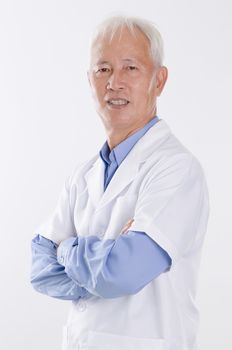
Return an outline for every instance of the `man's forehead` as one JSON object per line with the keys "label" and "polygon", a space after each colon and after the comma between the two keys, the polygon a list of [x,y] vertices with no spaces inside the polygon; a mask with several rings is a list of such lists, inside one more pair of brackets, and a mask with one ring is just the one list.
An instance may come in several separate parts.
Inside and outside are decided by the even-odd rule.
{"label": "man's forehead", "polygon": [[151,52],[149,47],[143,47],[134,45],[128,46],[121,46],[115,47],[113,44],[111,47],[106,45],[105,46],[97,45],[91,49],[91,61],[95,63],[96,64],[106,64],[112,62],[112,60],[116,60],[121,62],[124,63],[142,63],[148,60],[151,60]]}
{"label": "man's forehead", "polygon": [[150,43],[148,38],[139,29],[135,29],[135,33],[131,33],[126,27],[121,30],[116,31],[113,36],[109,33],[106,34],[97,38],[96,39],[92,46],[91,53],[91,59],[92,63],[97,64],[106,64],[116,60],[125,63],[129,63],[134,62],[147,64],[152,58],[151,57]]}

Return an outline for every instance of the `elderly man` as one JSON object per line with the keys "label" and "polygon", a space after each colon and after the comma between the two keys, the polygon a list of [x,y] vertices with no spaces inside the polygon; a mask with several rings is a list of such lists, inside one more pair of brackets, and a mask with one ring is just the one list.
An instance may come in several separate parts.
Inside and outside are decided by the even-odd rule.
{"label": "elderly man", "polygon": [[172,133],[166,122],[157,116],[157,97],[161,94],[167,79],[167,68],[162,65],[163,57],[162,40],[156,28],[147,20],[119,16],[109,18],[99,25],[92,40],[91,55],[88,77],[97,111],[106,131],[107,140],[97,155],[76,167],[65,183],[56,208],[50,219],[38,228],[32,241],[32,260],[31,283],[36,290],[49,296],[72,301],[70,314],[67,324],[64,328],[63,349],[128,350],[195,350],[198,321],[198,312],[195,301],[197,281],[201,250],[207,225],[209,211],[207,186],[201,165],[192,153],[184,147]]}

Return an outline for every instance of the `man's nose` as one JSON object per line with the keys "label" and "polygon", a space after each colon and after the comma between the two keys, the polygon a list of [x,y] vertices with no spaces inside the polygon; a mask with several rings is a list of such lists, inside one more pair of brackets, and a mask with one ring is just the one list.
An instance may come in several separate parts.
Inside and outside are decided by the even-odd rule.
{"label": "man's nose", "polygon": [[106,87],[109,90],[116,90],[123,89],[125,86],[125,82],[124,84],[122,73],[118,72],[113,72],[108,79]]}

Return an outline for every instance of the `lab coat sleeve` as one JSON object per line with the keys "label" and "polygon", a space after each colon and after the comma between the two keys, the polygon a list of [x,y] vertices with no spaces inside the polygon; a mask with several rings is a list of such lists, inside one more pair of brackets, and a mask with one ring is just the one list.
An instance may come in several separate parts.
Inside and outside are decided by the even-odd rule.
{"label": "lab coat sleeve", "polygon": [[67,300],[75,300],[89,293],[78,285],[68,277],[63,267],[57,261],[57,245],[63,240],[76,235],[76,231],[74,225],[71,213],[71,207],[75,200],[75,188],[71,195],[70,192],[70,182],[73,174],[66,178],[59,196],[55,209],[49,217],[49,219],[43,223],[34,230],[34,237],[31,242],[31,252],[32,256],[31,269],[31,283],[35,290],[52,297]]}
{"label": "lab coat sleeve", "polygon": [[[65,181],[62,188],[55,208],[47,220],[45,221],[34,230],[34,234],[39,234],[59,245],[61,241],[66,239],[72,236],[76,235],[76,232],[71,213],[71,206],[73,199],[70,194],[70,182],[71,176],[68,176]],[[75,191],[73,191],[73,192],[75,196]]]}
{"label": "lab coat sleeve", "polygon": [[65,271],[69,277],[79,285],[85,288],[92,294],[105,298],[113,298],[136,293],[155,278],[170,268],[171,260],[167,253],[160,247],[144,232],[138,232],[128,231],[127,233],[119,236],[116,240],[112,239],[100,239],[96,236],[70,238],[62,242],[58,248],[57,254],[59,263],[65,266]]}
{"label": "lab coat sleeve", "polygon": [[136,205],[134,219],[130,229],[136,231],[144,231],[168,253],[172,260],[172,267],[176,264],[182,256],[186,256],[202,245],[204,234],[207,224],[209,212],[209,206],[208,191],[202,167],[196,157],[173,157],[172,160],[166,162],[158,175],[149,178],[140,193]]}
{"label": "lab coat sleeve", "polygon": [[31,281],[31,283],[35,290],[43,294],[56,298],[66,300],[77,300],[82,297],[87,297],[90,295],[88,291],[76,284],[73,280],[69,278],[64,270],[64,267],[57,262],[57,245],[51,241],[40,235],[36,235],[32,240],[31,244],[32,252]]}

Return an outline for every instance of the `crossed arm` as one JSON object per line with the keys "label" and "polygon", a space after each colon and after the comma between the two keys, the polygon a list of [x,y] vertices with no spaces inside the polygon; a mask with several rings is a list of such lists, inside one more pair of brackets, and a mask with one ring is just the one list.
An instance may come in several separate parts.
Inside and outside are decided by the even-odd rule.
{"label": "crossed arm", "polygon": [[41,235],[37,235],[32,241],[32,258],[31,281],[34,288],[38,291],[49,296],[65,300],[76,300],[82,297],[88,297],[92,295],[105,298],[114,298],[136,293],[141,290],[144,286],[169,268],[171,264],[171,260],[168,254],[153,240],[144,232],[128,231],[133,220],[130,220],[125,226],[117,239],[100,240],[97,236],[79,237],[72,237],[65,240],[59,245]]}

